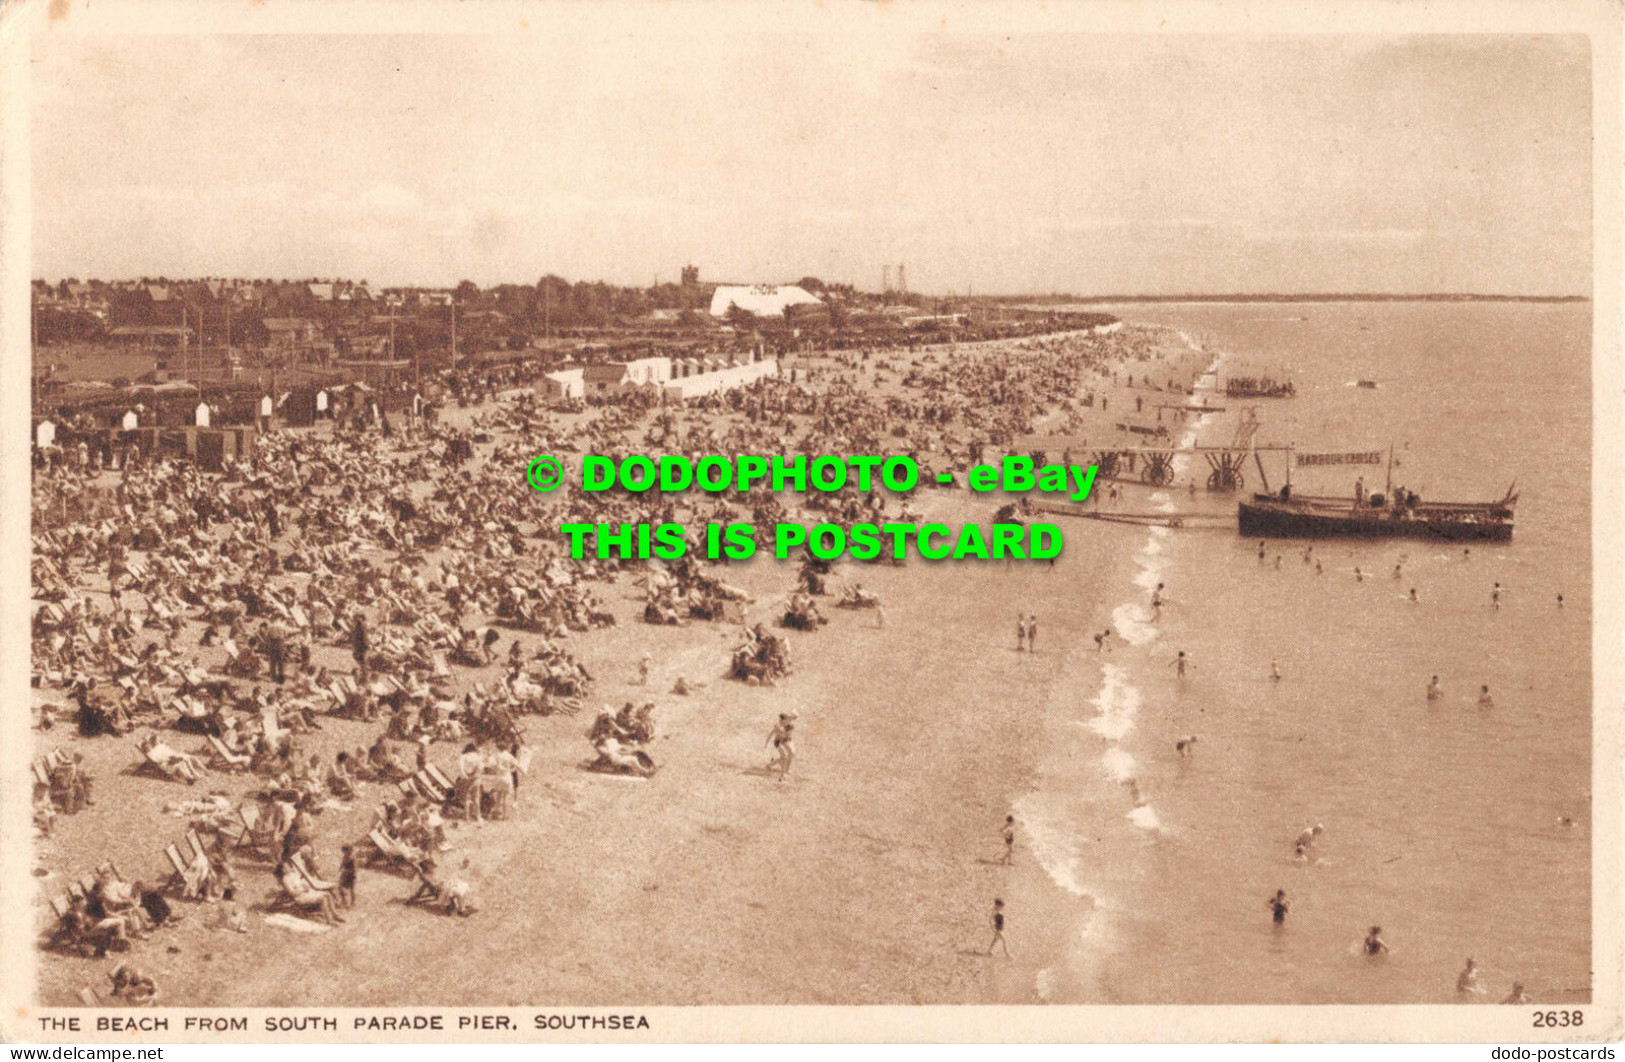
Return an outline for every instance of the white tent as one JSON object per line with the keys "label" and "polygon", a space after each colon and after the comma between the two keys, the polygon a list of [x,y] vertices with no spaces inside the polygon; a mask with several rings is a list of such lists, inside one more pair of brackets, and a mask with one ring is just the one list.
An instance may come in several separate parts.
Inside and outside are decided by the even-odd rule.
{"label": "white tent", "polygon": [[709,311],[711,316],[718,318],[725,317],[732,305],[759,316],[780,316],[788,306],[804,304],[817,304],[822,301],[797,285],[754,285],[750,286],[720,286],[715,290]]}

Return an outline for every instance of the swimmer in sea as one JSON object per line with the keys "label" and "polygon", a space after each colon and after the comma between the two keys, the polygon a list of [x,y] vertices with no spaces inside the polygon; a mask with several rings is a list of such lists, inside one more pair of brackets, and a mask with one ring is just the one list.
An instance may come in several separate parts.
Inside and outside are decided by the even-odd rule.
{"label": "swimmer in sea", "polygon": [[1402,578],[1402,565],[1397,563],[1396,564],[1392,574],[1393,579],[1397,580]]}
{"label": "swimmer in sea", "polygon": [[1265,544],[1262,540],[1259,544],[1258,553],[1258,560],[1260,564],[1264,564],[1266,557],[1266,553]]}
{"label": "swimmer in sea", "polygon": [[1494,708],[1494,702],[1487,685],[1482,685],[1480,694],[1477,703],[1480,708]]}
{"label": "swimmer in sea", "polygon": [[1273,682],[1278,682],[1282,679],[1282,675],[1279,669],[1277,662],[1272,658],[1270,665],[1270,677]]}
{"label": "swimmer in sea", "polygon": [[1304,564],[1307,565],[1311,563],[1312,557],[1312,546],[1308,546],[1304,551],[1302,559]]}
{"label": "swimmer in sea", "polygon": [[1185,758],[1194,754],[1194,746],[1198,740],[1197,736],[1192,735],[1179,740],[1175,744],[1176,752],[1180,758]]}
{"label": "swimmer in sea", "polygon": [[1470,548],[1464,548],[1463,555],[1464,561],[1470,559]]}
{"label": "swimmer in sea", "polygon": [[1363,949],[1366,956],[1374,957],[1389,953],[1388,945],[1380,938],[1381,926],[1373,925],[1363,943]]}
{"label": "swimmer in sea", "polygon": [[1266,907],[1271,910],[1273,923],[1278,926],[1284,925],[1286,916],[1290,909],[1290,904],[1283,889],[1278,889],[1274,896],[1266,901]]}
{"label": "swimmer in sea", "polygon": [[1282,555],[1277,554],[1275,560],[1275,569],[1280,571],[1282,564]]}
{"label": "swimmer in sea", "polygon": [[1314,844],[1319,835],[1324,831],[1324,827],[1318,823],[1313,826],[1304,830],[1297,838],[1295,844],[1306,849]]}
{"label": "swimmer in sea", "polygon": [[1363,582],[1363,574],[1360,568],[1357,565],[1354,569],[1354,575],[1357,582]]}
{"label": "swimmer in sea", "polygon": [[1302,843],[1297,843],[1294,847],[1294,860],[1301,862],[1308,862],[1309,858],[1308,847]]}
{"label": "swimmer in sea", "polygon": [[1409,601],[1414,604],[1415,603],[1419,603],[1416,587],[1412,587],[1409,591]]}
{"label": "swimmer in sea", "polygon": [[1433,675],[1426,689],[1426,700],[1430,703],[1434,702],[1442,697],[1442,689],[1438,675]]}
{"label": "swimmer in sea", "polygon": [[1323,573],[1323,568],[1321,562],[1317,559],[1315,562],[1315,572],[1318,576]]}
{"label": "swimmer in sea", "polygon": [[1564,607],[1564,598],[1563,594],[1559,593],[1556,596],[1557,607],[1561,609]]}
{"label": "swimmer in sea", "polygon": [[1491,601],[1493,609],[1499,610],[1500,604],[1501,588],[1499,582],[1495,582],[1492,590]]}
{"label": "swimmer in sea", "polygon": [[1474,960],[1468,956],[1464,968],[1457,978],[1456,989],[1457,993],[1461,995],[1473,994],[1482,995],[1485,991],[1478,981],[1478,971]]}

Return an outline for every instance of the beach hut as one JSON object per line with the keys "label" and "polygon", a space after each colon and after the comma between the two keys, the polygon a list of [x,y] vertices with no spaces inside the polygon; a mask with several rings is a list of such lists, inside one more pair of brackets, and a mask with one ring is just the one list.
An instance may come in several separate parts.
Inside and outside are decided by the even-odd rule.
{"label": "beach hut", "polygon": [[42,420],[35,429],[35,443],[38,448],[45,449],[54,445],[56,438],[56,426],[51,420]]}
{"label": "beach hut", "polygon": [[124,415],[121,422],[123,430],[128,431],[134,431],[139,425],[139,418],[135,410],[128,410]]}
{"label": "beach hut", "polygon": [[207,403],[201,402],[196,406],[194,417],[196,427],[202,428],[206,428],[210,427],[211,421],[211,410]]}

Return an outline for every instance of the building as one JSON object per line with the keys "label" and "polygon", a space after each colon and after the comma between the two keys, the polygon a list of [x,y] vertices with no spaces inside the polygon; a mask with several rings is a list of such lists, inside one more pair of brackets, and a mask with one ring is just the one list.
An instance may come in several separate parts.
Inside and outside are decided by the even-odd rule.
{"label": "building", "polygon": [[719,318],[725,317],[733,306],[758,316],[770,317],[783,315],[787,307],[799,305],[822,304],[818,298],[797,285],[763,285],[741,286],[724,285],[717,288],[713,294],[709,312],[712,317]]}
{"label": "building", "polygon": [[552,371],[543,375],[541,382],[541,392],[544,398],[551,400],[568,399],[581,399],[585,397],[585,389],[584,374],[581,368]]}
{"label": "building", "polygon": [[649,357],[625,362],[614,362],[585,366],[580,370],[583,378],[585,394],[596,397],[602,397],[648,386],[660,387],[672,379],[672,360],[666,357]]}
{"label": "building", "polygon": [[682,399],[713,394],[749,384],[759,379],[778,375],[778,363],[775,359],[745,361],[717,366],[707,364],[705,359],[687,359],[676,363],[677,371],[671,380],[664,385],[664,393],[667,399]]}
{"label": "building", "polygon": [[268,317],[263,320],[263,324],[270,336],[269,346],[282,349],[302,349],[316,342],[320,337],[320,327],[315,321],[299,318]]}

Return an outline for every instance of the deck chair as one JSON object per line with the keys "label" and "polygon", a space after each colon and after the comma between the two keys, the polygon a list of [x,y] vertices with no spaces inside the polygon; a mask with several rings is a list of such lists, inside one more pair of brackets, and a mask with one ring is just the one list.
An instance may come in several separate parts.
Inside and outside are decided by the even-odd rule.
{"label": "deck chair", "polygon": [[188,829],[186,836],[187,841],[194,858],[207,860],[208,856],[203,844],[195,829]]}
{"label": "deck chair", "polygon": [[174,843],[170,843],[165,848],[164,853],[173,871],[166,884],[167,887],[185,889],[185,875],[188,868],[188,862]]}
{"label": "deck chair", "polygon": [[246,847],[270,858],[275,858],[279,853],[279,839],[268,819],[257,805],[246,804],[239,807],[238,814],[242,830],[234,844],[234,848]]}
{"label": "deck chair", "polygon": [[380,829],[376,828],[368,833],[368,839],[375,851],[373,862],[382,862],[404,869],[411,869],[416,867],[416,857],[404,844]]}
{"label": "deck chair", "polygon": [[249,766],[252,758],[248,754],[234,753],[219,737],[212,735],[207,735],[209,749],[216,761],[224,764],[226,769],[243,769]]}
{"label": "deck chair", "polygon": [[410,780],[416,788],[426,799],[435,804],[442,804],[448,799],[451,791],[450,787],[442,785],[440,781],[430,774],[428,769],[423,769],[416,772]]}
{"label": "deck chair", "polygon": [[303,853],[296,853],[291,862],[308,884],[319,891],[329,891],[337,887],[337,883],[326,881],[317,876],[309,865]]}
{"label": "deck chair", "polygon": [[449,794],[455,788],[453,783],[443,774],[438,767],[431,763],[426,765],[422,772],[445,794]]}

